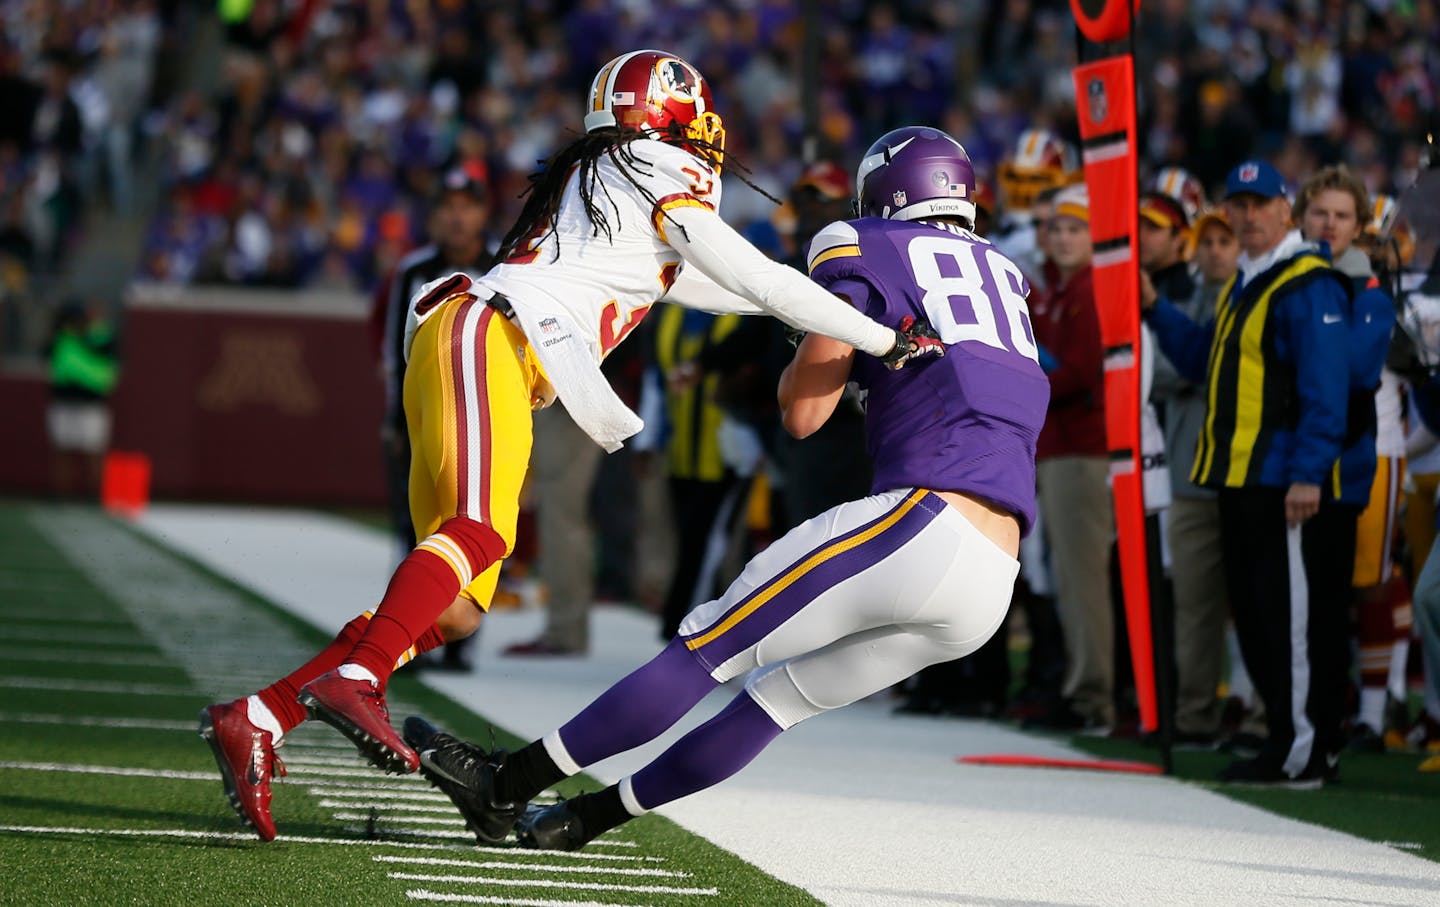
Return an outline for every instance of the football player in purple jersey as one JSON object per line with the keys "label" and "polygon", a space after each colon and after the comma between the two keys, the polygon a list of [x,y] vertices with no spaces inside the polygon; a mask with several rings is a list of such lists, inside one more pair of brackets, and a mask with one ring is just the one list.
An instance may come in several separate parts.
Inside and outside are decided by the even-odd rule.
{"label": "football player in purple jersey", "polygon": [[[614,685],[567,724],[516,752],[487,752],[411,717],[404,728],[427,777],[453,800],[483,843],[498,843],[515,827],[522,846],[569,850],[648,810],[718,783],[741,769],[783,731],[804,719],[883,690],[928,665],[961,657],[980,647],[1000,625],[1011,600],[1019,541],[1035,519],[1035,444],[1047,409],[1049,384],[1040,367],[1026,302],[1029,287],[1017,266],[973,231],[975,174],[962,145],[938,129],[909,127],[890,132],[871,145],[858,170],[859,219],[831,224],[814,238],[807,262],[813,279],[880,322],[929,322],[945,355],[896,372],[878,366],[846,344],[814,334],[805,337],[779,385],[786,430],[803,437],[825,423],[851,380],[868,393],[867,438],[875,466],[871,496],[837,506],[798,526],[753,559],[725,594],[692,610],[673,641],[654,659]],[[643,769],[602,791],[527,810],[527,800],[561,779],[659,736],[720,683],[747,674],[744,690],[716,716],[690,732]]]}

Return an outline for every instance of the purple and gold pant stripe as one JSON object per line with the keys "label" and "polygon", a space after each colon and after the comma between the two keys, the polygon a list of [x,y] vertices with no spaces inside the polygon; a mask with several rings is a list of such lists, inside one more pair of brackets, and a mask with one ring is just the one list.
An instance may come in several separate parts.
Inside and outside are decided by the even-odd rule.
{"label": "purple and gold pant stripe", "polygon": [[712,670],[766,637],[826,590],[847,580],[889,556],[918,535],[946,505],[937,499],[918,507],[932,493],[919,488],[886,513],[842,535],[827,540],[753,590],[703,630],[683,638],[686,646]]}

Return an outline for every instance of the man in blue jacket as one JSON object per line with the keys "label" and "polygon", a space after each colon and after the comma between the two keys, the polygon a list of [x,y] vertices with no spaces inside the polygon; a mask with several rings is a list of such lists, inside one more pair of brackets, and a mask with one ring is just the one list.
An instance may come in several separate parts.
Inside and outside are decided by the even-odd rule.
{"label": "man in blue jacket", "polygon": [[1348,659],[1346,615],[1358,513],[1371,477],[1341,475],[1338,462],[1346,442],[1351,347],[1350,288],[1319,247],[1305,243],[1290,227],[1290,205],[1283,177],[1265,161],[1246,161],[1228,174],[1224,207],[1241,245],[1238,274],[1219,294],[1215,318],[1202,326],[1191,321],[1142,280],[1142,306],[1164,352],[1181,374],[1205,386],[1208,407],[1197,445],[1192,481],[1218,492],[1226,582],[1242,654],[1265,708],[1271,734],[1257,757],[1235,761],[1219,773],[1222,781],[1314,789],[1333,776],[1341,748]]}

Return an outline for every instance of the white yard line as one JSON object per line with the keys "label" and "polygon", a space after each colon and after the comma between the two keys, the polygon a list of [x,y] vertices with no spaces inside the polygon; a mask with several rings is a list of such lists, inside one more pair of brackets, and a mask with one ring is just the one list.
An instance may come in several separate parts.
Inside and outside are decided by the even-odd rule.
{"label": "white yard line", "polygon": [[[190,829],[126,829],[40,826],[0,824],[0,832],[27,834],[55,834],[91,837],[106,836],[232,840],[260,843],[252,832],[215,832]],[[471,852],[472,848],[448,844],[385,840],[365,838],[335,838],[279,834],[276,841],[293,843],[392,848],[460,853]]]}
{"label": "white yard line", "polygon": [[138,729],[197,732],[199,727],[196,721],[176,721],[157,719],[63,715],[59,714],[0,712],[0,723],[29,723],[125,729]]}
{"label": "white yard line", "polygon": [[141,777],[172,780],[216,781],[220,778],[216,772],[202,772],[71,764],[12,761],[0,761],[0,769],[66,773]]}
{"label": "white yard line", "polygon": [[46,626],[31,627],[15,625],[6,627],[6,640],[12,642],[19,640],[76,644],[89,644],[141,650],[154,648],[145,641],[140,632],[112,633],[68,629],[62,626],[50,627]]}
{"label": "white yard line", "polygon": [[[448,816],[396,815],[379,815],[375,817],[377,823],[395,823],[417,825],[428,825],[458,827],[463,827],[463,819],[453,808]],[[353,812],[348,809],[333,813],[333,818],[340,821],[367,821],[372,817],[365,813]],[[346,804],[351,810],[356,804]]]}
{"label": "white yard line", "polygon": [[[533,863],[498,861],[479,861],[439,858],[378,855],[371,858],[376,862],[396,864],[453,867],[475,870],[488,869],[505,869],[570,873],[589,873],[645,877],[690,878],[690,873],[652,868],[644,868],[588,865],[559,865],[553,862]],[[523,851],[524,856],[531,860],[557,856],[563,853],[567,856],[574,855],[567,852],[537,851]]]}
{"label": "white yard line", "polygon": [[[454,806],[448,803],[436,803],[432,804],[407,802],[403,803],[365,803],[366,795],[361,795],[359,801],[327,798],[320,800],[318,805],[325,808],[351,810],[364,808],[384,813],[406,811],[416,813],[429,813],[437,815],[448,815],[458,819],[459,816]],[[361,818],[365,817],[345,816],[337,813],[333,816],[338,819]],[[383,819],[390,820],[391,816],[382,816]],[[401,816],[392,818],[399,820],[405,818]]]}
{"label": "white yard line", "polygon": [[352,786],[329,786],[311,785],[307,787],[308,792],[316,796],[359,800],[372,799],[379,801],[395,801],[450,804],[449,798],[442,793],[422,790],[410,791],[391,791],[370,789]]}
{"label": "white yard line", "polygon": [[10,676],[0,678],[0,688],[41,690],[146,696],[194,697],[198,691],[188,686],[153,684],[141,684],[38,677]]}
{"label": "white yard line", "polygon": [[[450,839],[475,840],[474,834],[468,831],[450,831],[442,829],[412,829],[388,827],[384,829],[385,834],[419,837],[430,837]],[[598,839],[590,842],[586,847],[610,847],[633,848],[637,846],[635,842],[631,841]],[[370,830],[363,826],[344,825],[345,830],[361,834],[368,834]]]}
{"label": "white yard line", "polygon": [[29,623],[40,624],[53,624],[67,629],[84,628],[122,627],[127,629],[131,626],[128,621],[99,614],[72,614],[68,611],[0,609],[0,618],[13,625]]}
{"label": "white yard line", "polygon": [[[385,835],[396,835],[410,837],[434,838],[475,841],[475,835],[467,830],[450,831],[443,829],[413,829],[388,827],[383,830]],[[350,825],[340,826],[350,832],[363,835],[371,834],[372,830],[364,826]]]}
{"label": "white yard line", "polygon": [[392,872],[387,874],[389,878],[405,881],[460,884],[547,888],[572,890],[605,891],[675,895],[703,895],[712,896],[718,894],[718,889],[712,887],[704,888],[581,882],[550,879],[519,879],[477,876],[434,875]]}
{"label": "white yard line", "polygon": [[23,661],[46,663],[74,663],[78,660],[91,664],[126,666],[151,666],[165,659],[160,654],[136,654],[100,651],[82,653],[72,648],[19,647],[8,645],[0,645],[0,660]]}
{"label": "white yard line", "polygon": [[354,778],[366,779],[379,784],[388,784],[404,786],[411,786],[417,784],[429,784],[418,774],[386,775],[378,768],[358,766],[352,770],[337,766],[310,766],[302,762],[293,767],[286,763],[289,774],[311,777]]}

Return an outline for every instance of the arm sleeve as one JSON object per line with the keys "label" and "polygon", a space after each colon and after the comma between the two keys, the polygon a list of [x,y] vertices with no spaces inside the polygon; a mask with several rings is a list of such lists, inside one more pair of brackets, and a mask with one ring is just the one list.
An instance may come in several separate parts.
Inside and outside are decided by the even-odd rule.
{"label": "arm sleeve", "polygon": [[1345,429],[1350,369],[1335,366],[1348,360],[1349,331],[1344,290],[1332,280],[1317,279],[1284,298],[1284,317],[1293,357],[1299,410],[1293,451],[1289,466],[1289,481],[1323,485],[1341,451]]}
{"label": "arm sleeve", "polygon": [[1201,325],[1192,320],[1162,296],[1146,316],[1146,322],[1154,333],[1161,351],[1182,377],[1196,383],[1203,383],[1206,379],[1206,366],[1213,337],[1214,327],[1213,320]]}
{"label": "arm sleeve", "polygon": [[[667,210],[666,240],[686,259],[687,264],[700,272],[733,295],[751,300],[762,310],[799,329],[828,336],[875,356],[883,356],[895,346],[895,331],[871,319],[843,303],[798,271],[769,259],[706,207],[687,205]],[[688,306],[693,291],[677,282],[666,299]]]}

